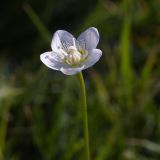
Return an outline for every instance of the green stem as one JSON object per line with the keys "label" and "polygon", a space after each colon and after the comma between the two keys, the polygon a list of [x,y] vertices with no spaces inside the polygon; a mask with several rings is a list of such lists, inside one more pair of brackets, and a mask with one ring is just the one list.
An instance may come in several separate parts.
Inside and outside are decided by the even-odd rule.
{"label": "green stem", "polygon": [[89,137],[88,126],[88,122],[87,109],[86,94],[85,84],[84,81],[82,72],[81,71],[78,75],[79,81],[80,81],[82,96],[82,108],[83,120],[84,136],[85,144],[86,160],[90,160],[90,156],[89,141]]}

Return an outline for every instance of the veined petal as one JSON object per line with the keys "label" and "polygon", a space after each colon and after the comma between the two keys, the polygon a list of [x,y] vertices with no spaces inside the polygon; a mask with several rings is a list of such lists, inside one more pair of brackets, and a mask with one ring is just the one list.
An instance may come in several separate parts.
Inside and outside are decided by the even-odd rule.
{"label": "veined petal", "polygon": [[80,46],[85,49],[88,50],[90,50],[95,49],[99,41],[99,34],[98,30],[94,27],[92,27],[88,29],[81,34],[80,35],[77,40],[78,41]]}
{"label": "veined petal", "polygon": [[73,35],[68,32],[64,30],[58,30],[58,32],[57,30],[53,36],[52,42],[51,43],[51,47],[53,51],[58,53],[60,48],[66,50],[68,47],[73,46],[74,41],[73,40],[75,39]]}
{"label": "veined petal", "polygon": [[66,65],[61,62],[57,61],[57,59],[56,54],[55,54],[52,52],[46,52],[40,55],[40,60],[48,67],[55,70],[60,70],[60,68],[65,66]]}
{"label": "veined petal", "polygon": [[68,68],[62,67],[60,70],[61,72],[67,75],[73,75],[81,71],[82,69],[83,71],[84,66],[80,67],[72,68]]}
{"label": "veined petal", "polygon": [[86,61],[84,63],[84,69],[88,68],[92,66],[99,60],[102,55],[102,51],[99,49],[93,49],[89,54]]}

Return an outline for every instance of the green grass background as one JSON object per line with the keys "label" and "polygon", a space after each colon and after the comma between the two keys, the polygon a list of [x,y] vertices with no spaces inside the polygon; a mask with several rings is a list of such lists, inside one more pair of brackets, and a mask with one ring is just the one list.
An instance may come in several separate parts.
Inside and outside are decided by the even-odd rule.
{"label": "green grass background", "polygon": [[160,0],[154,0],[59,0],[15,0],[13,1],[2,1],[0,7],[0,98],[0,160],[84,160],[84,147],[80,92],[79,83],[76,76],[67,76],[46,67],[41,63],[39,57],[41,53],[51,50],[50,45],[51,39],[54,32],[59,29],[63,29],[68,31],[77,36],[87,28],[92,26],[97,27],[100,33],[100,42],[98,46],[103,52],[103,56],[97,64],[91,68],[83,72],[85,78],[87,94],[89,125],[89,129],[91,152],[91,160],[160,160],[160,47]]}

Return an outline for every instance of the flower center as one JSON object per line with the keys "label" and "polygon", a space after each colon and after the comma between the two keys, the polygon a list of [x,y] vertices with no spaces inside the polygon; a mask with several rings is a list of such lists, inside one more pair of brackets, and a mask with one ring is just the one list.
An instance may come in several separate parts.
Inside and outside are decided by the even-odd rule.
{"label": "flower center", "polygon": [[75,46],[71,46],[69,47],[68,47],[66,51],[62,50],[61,52],[61,55],[64,55],[62,56],[61,57],[65,63],[66,63],[71,66],[76,66],[85,60],[88,54],[89,53],[85,50],[81,48],[77,49],[77,47]]}

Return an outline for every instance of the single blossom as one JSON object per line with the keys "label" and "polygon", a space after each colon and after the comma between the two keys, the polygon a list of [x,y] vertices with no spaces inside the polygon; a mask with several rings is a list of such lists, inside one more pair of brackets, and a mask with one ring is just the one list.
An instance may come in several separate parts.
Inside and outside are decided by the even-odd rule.
{"label": "single blossom", "polygon": [[58,70],[67,75],[72,75],[92,66],[99,60],[102,54],[102,52],[100,49],[96,49],[97,45],[99,41],[99,34],[97,29],[93,27],[92,27],[80,34],[80,35],[77,39],[71,34],[67,31],[61,30],[56,31],[53,37],[51,44],[52,51],[41,54],[40,57],[41,61],[48,67],[54,70]]}

